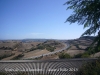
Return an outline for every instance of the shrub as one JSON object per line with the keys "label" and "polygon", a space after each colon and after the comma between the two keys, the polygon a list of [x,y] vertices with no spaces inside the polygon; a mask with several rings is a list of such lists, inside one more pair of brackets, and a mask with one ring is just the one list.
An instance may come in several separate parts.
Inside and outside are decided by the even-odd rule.
{"label": "shrub", "polygon": [[100,59],[96,60],[92,62],[89,62],[83,65],[82,68],[79,69],[79,73],[76,75],[100,75]]}
{"label": "shrub", "polygon": [[47,50],[51,52],[54,51],[55,48],[53,47],[46,47]]}
{"label": "shrub", "polygon": [[76,55],[75,54],[73,58],[87,58],[91,56],[86,52],[85,53],[81,53]]}
{"label": "shrub", "polygon": [[73,59],[74,58],[81,58],[82,54],[80,53],[81,54],[74,55]]}
{"label": "shrub", "polygon": [[32,51],[38,49],[33,47],[29,50]]}
{"label": "shrub", "polygon": [[88,58],[90,55],[87,53],[83,53],[81,57],[82,58]]}
{"label": "shrub", "polygon": [[37,49],[44,49],[46,47],[42,46],[38,46]]}
{"label": "shrub", "polygon": [[60,59],[68,58],[72,58],[71,57],[69,54],[65,53],[61,53],[59,56]]}

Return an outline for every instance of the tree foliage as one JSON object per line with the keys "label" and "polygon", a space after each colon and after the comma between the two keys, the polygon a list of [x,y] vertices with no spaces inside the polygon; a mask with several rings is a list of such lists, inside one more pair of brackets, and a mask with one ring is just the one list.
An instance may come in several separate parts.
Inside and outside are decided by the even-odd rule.
{"label": "tree foliage", "polygon": [[93,62],[89,62],[86,64],[84,64],[79,70],[81,71],[76,75],[100,75],[100,59],[97,60]]}
{"label": "tree foliage", "polygon": [[[95,49],[100,50],[100,29],[99,31],[100,27],[100,0],[68,0],[64,5],[68,4],[66,5],[68,5],[67,9],[72,9],[73,10],[73,14],[68,17],[66,21],[67,22],[73,23],[77,22],[79,25],[83,25],[85,29],[87,26],[88,29],[80,36],[95,34],[97,31],[98,33],[98,34],[95,39],[91,46],[95,46],[95,44],[97,44],[95,48]],[[89,48],[92,49],[94,48]]]}
{"label": "tree foliage", "polygon": [[69,54],[65,53],[61,53],[59,56],[60,59],[71,58],[71,56]]}

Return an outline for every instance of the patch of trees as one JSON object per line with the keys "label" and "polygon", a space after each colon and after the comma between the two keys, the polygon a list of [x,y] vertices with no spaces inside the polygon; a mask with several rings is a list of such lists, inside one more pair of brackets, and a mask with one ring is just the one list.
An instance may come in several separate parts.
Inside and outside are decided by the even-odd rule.
{"label": "patch of trees", "polygon": [[54,51],[55,47],[46,47],[47,50],[51,52]]}
{"label": "patch of trees", "polygon": [[33,51],[37,49],[38,48],[33,47],[29,50],[32,51]]}
{"label": "patch of trees", "polygon": [[[82,37],[87,35],[88,36],[92,35],[93,34],[98,33],[93,40],[92,44],[91,44],[89,49],[91,53],[94,52],[100,51],[100,0],[87,0],[89,1],[85,0],[67,0],[67,2],[63,4],[68,6],[67,9],[69,9],[73,10],[73,14],[72,14],[67,18],[66,22],[68,22],[72,24],[73,23],[78,23],[79,25],[83,25],[84,28],[89,28],[80,36]],[[87,36],[86,38],[88,39]]]}
{"label": "patch of trees", "polygon": [[43,44],[38,44],[36,48],[34,49],[46,49],[51,52],[55,50],[57,48],[54,46],[49,45],[51,44],[47,44],[41,43]]}
{"label": "patch of trees", "polygon": [[87,58],[91,56],[86,52],[85,53],[81,53],[76,55],[75,54],[73,58]]}
{"label": "patch of trees", "polygon": [[71,58],[89,58],[90,56],[86,51],[85,53],[81,53],[73,56],[71,56],[67,53],[62,53],[58,55],[60,59]]}
{"label": "patch of trees", "polygon": [[100,52],[100,50],[98,49],[91,49],[93,50],[89,49],[91,47],[87,47],[86,50],[88,50],[84,53],[78,54],[73,57],[76,58],[86,58],[90,57],[91,54],[96,54],[94,53]]}
{"label": "patch of trees", "polygon": [[87,47],[86,49],[89,55],[99,52],[100,52],[100,49],[96,49],[96,47],[91,47],[91,48],[95,48],[91,50],[90,48],[90,47]]}
{"label": "patch of trees", "polygon": [[4,47],[0,47],[0,49],[7,50],[12,50],[14,49],[10,47],[6,47],[2,46]]}
{"label": "patch of trees", "polygon": [[57,49],[56,48],[48,44],[43,44],[41,45],[40,45],[36,48],[39,49],[46,49],[51,52],[55,50],[53,49]]}
{"label": "patch of trees", "polygon": [[71,58],[72,58],[69,54],[65,53],[61,53],[59,56],[60,59]]}

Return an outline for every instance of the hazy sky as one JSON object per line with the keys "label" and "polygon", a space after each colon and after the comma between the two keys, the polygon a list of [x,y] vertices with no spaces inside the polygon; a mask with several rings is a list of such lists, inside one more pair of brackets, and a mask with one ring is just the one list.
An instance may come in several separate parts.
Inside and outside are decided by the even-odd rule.
{"label": "hazy sky", "polygon": [[68,23],[64,23],[66,20],[68,16],[72,14],[72,11],[70,10],[66,10],[67,6],[68,5],[62,5],[68,0],[0,0],[0,39],[17,39],[34,38],[38,38],[55,39],[72,39],[80,37],[80,36],[85,30],[82,25],[78,25],[77,23],[69,25],[71,24]]}

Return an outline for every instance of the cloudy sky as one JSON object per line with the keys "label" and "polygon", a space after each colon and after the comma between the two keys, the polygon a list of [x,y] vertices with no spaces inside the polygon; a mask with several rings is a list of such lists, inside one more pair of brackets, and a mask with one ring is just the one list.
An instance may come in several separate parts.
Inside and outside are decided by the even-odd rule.
{"label": "cloudy sky", "polygon": [[30,38],[32,39],[37,38],[54,39],[73,39],[81,37],[79,36],[87,29],[83,29],[83,27],[82,25],[78,25],[77,23],[69,25],[71,24],[67,23],[64,23],[66,20],[68,16],[72,14],[72,10],[66,10],[67,6],[68,5],[62,5],[68,0],[0,0],[0,39],[23,39]]}

